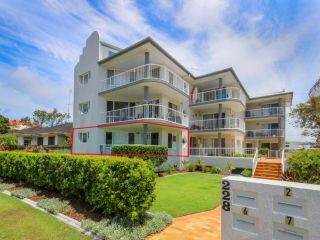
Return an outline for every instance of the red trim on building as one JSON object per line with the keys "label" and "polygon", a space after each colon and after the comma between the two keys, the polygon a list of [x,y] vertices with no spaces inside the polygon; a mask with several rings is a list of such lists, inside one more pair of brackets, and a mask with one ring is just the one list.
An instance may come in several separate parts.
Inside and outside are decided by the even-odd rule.
{"label": "red trim on building", "polygon": [[[188,131],[188,144],[187,151],[188,151],[187,155],[173,154],[169,154],[165,156],[180,157],[189,157],[190,155],[190,130],[188,127],[169,125],[170,124],[159,123],[144,121],[133,121],[131,122],[115,123],[109,124],[105,124],[89,126],[80,127],[76,128],[72,128],[72,133],[71,138],[72,136],[71,150],[71,154],[76,155],[89,155],[110,156],[125,156],[121,154],[113,155],[115,154],[108,154],[88,153],[74,153],[73,149],[74,143],[74,130],[97,128],[109,127],[126,125],[131,124],[147,124],[154,125],[163,126],[171,128],[176,128],[186,130]],[[126,154],[126,156],[162,156],[164,155],[158,154]]]}

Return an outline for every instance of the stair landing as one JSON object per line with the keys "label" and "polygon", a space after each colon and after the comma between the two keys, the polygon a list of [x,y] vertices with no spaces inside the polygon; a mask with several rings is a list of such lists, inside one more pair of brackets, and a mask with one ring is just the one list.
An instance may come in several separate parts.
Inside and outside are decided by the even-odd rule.
{"label": "stair landing", "polygon": [[255,178],[271,179],[276,180],[281,180],[282,178],[282,170],[281,159],[262,159],[258,161],[254,175]]}

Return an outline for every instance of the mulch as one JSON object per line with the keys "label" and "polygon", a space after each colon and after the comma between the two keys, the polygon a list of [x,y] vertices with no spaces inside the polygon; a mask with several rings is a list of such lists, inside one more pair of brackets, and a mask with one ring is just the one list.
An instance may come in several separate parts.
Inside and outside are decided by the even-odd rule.
{"label": "mulch", "polygon": [[12,192],[19,189],[26,188],[31,188],[35,190],[37,195],[27,198],[36,202],[37,202],[43,199],[48,198],[59,198],[60,200],[64,200],[69,201],[69,205],[67,210],[61,213],[76,220],[80,222],[84,220],[85,219],[90,219],[96,221],[100,221],[103,217],[102,213],[97,212],[93,210],[89,204],[81,200],[74,198],[70,198],[66,197],[59,193],[54,191],[50,191],[46,189],[34,187],[32,185],[24,183],[18,183],[14,181],[10,180],[6,180],[5,182],[0,182],[0,184],[2,183],[6,183],[15,184],[15,187],[9,188],[8,191]]}

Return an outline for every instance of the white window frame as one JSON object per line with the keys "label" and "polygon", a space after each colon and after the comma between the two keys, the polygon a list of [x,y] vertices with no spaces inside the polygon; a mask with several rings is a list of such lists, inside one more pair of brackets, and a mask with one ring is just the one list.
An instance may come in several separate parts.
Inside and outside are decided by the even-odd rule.
{"label": "white window frame", "polygon": [[[85,85],[88,84],[89,80],[90,82],[91,76],[91,72],[89,71],[85,73],[84,73],[79,76],[79,81],[81,85]],[[87,81],[86,79],[85,81],[85,76],[87,76],[88,75]]]}
{"label": "white window frame", "polygon": [[89,139],[89,132],[79,132],[78,135],[78,140],[82,143],[87,143]]}
{"label": "white window frame", "polygon": [[[86,102],[84,102],[79,104],[79,110],[81,114],[87,114],[89,112],[90,106],[90,101]],[[87,104],[87,108],[84,108],[84,106],[86,106]]]}

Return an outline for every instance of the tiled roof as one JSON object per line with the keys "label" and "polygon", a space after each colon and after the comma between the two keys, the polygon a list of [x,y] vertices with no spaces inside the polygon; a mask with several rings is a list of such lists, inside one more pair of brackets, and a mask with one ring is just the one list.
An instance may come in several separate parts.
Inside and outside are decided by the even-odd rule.
{"label": "tiled roof", "polygon": [[48,134],[64,134],[71,135],[73,123],[66,123],[64,124],[59,125],[52,127],[34,127],[26,129],[13,131],[15,134],[20,135],[29,135]]}

